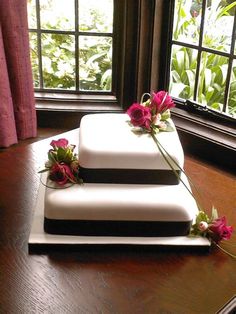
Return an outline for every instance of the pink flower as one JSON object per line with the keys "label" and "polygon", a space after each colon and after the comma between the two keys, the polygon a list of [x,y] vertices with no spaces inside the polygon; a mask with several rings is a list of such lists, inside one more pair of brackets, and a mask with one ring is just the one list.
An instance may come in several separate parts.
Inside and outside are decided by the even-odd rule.
{"label": "pink flower", "polygon": [[69,166],[63,163],[56,163],[51,167],[50,174],[50,178],[51,180],[56,182],[60,185],[64,185],[65,184],[69,181],[70,182],[75,182],[75,178]]}
{"label": "pink flower", "polygon": [[61,147],[62,148],[66,148],[68,145],[68,140],[64,138],[57,140],[52,140],[50,144],[53,148],[57,148]]}
{"label": "pink flower", "polygon": [[154,110],[155,113],[162,113],[167,110],[170,109],[175,106],[175,105],[172,99],[168,94],[166,91],[160,91],[156,93],[153,93],[152,99],[150,107]]}
{"label": "pink flower", "polygon": [[137,103],[132,104],[127,111],[127,113],[131,119],[131,123],[135,126],[141,127],[146,129],[149,130],[150,130],[151,120],[152,117],[151,116],[150,108],[149,108]]}
{"label": "pink flower", "polygon": [[226,240],[230,239],[231,236],[233,231],[233,227],[231,226],[227,226],[226,223],[226,219],[225,217],[221,217],[221,218],[216,219],[209,225],[209,229],[210,231],[209,236],[217,243],[221,241],[222,240]]}

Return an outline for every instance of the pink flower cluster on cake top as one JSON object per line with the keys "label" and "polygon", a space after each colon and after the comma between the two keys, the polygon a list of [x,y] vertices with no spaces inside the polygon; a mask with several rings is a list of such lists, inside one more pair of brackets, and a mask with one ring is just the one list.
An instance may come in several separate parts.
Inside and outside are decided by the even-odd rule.
{"label": "pink flower cluster on cake top", "polygon": [[170,127],[168,123],[168,119],[170,118],[170,109],[174,107],[175,105],[172,99],[167,92],[163,91],[156,92],[158,93],[153,92],[152,95],[146,94],[151,97],[145,102],[138,103],[134,103],[128,108],[127,113],[131,120],[131,124],[136,127],[140,127],[147,132],[152,132],[156,133],[160,131],[171,131]]}

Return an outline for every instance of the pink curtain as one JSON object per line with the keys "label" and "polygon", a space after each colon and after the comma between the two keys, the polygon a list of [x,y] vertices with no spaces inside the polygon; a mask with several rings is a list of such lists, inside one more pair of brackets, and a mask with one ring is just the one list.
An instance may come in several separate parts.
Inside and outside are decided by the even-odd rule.
{"label": "pink curtain", "polygon": [[30,55],[27,16],[27,0],[0,0],[0,147],[7,147],[18,142],[19,139],[24,139],[36,136],[36,115],[31,65],[30,60]]}

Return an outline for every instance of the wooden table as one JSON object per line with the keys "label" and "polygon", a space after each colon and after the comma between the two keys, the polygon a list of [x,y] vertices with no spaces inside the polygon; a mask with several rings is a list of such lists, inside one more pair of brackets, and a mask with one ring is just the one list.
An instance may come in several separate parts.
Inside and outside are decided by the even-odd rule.
{"label": "wooden table", "polygon": [[[103,248],[99,250],[91,248],[71,252],[65,251],[55,251],[33,254],[28,254],[28,239],[34,214],[33,211],[40,182],[38,171],[44,163],[51,139],[49,139],[24,146],[16,146],[0,153],[0,297],[0,313],[125,313],[214,313],[236,294],[236,261],[217,249],[213,249],[210,253],[154,249],[148,250],[142,249],[123,248],[107,249]],[[236,215],[235,176],[189,157],[186,157],[185,169],[200,191],[202,196],[201,203],[209,211],[212,203],[217,207],[221,215],[226,215],[231,225],[236,226]],[[231,241],[224,244],[224,248],[236,253],[235,240],[235,234]],[[61,135],[68,138],[78,130]]]}

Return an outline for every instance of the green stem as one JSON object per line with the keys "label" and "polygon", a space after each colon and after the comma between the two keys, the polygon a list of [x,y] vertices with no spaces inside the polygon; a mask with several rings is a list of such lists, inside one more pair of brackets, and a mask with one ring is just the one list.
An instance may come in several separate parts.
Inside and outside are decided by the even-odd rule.
{"label": "green stem", "polygon": [[[183,172],[188,179],[190,184],[195,190],[198,196],[200,197],[200,194],[198,190],[194,184],[191,179],[186,173],[184,169],[175,161],[164,147],[157,139],[155,136],[154,142],[155,141],[157,141],[159,145],[164,152],[168,157],[175,165],[181,172]],[[162,156],[164,157],[163,154]]]}
{"label": "green stem", "polygon": [[197,206],[200,212],[202,210],[200,206],[196,200],[191,190],[190,189],[183,180],[171,163],[172,162],[175,164],[178,169],[179,170],[183,172],[188,179],[189,179],[183,168],[180,166],[178,164],[170,155],[166,150],[161,144],[153,133],[151,132],[150,134],[162,156],[165,160],[169,166],[171,168],[177,179],[181,181],[181,182],[196,202]]}
{"label": "green stem", "polygon": [[235,259],[236,259],[236,255],[232,254],[226,250],[216,243],[214,244],[222,251],[226,254]]}

